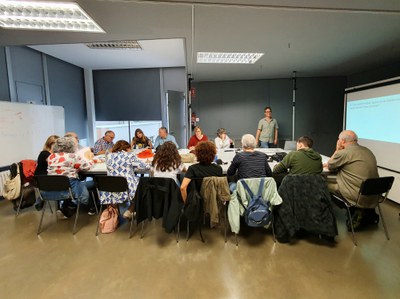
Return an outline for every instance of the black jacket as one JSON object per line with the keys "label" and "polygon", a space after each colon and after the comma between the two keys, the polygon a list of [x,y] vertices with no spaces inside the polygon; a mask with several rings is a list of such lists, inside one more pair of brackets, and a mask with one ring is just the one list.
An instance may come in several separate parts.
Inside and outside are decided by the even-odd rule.
{"label": "black jacket", "polygon": [[183,206],[183,202],[181,196],[179,188],[173,179],[167,178],[147,177],[143,177],[139,179],[139,184],[136,191],[134,200],[136,209],[136,216],[137,224],[147,219],[151,221],[153,217],[157,219],[163,216],[163,226],[168,233],[172,232],[177,224]]}
{"label": "black jacket", "polygon": [[283,180],[278,190],[279,195],[284,199],[282,204],[274,208],[274,225],[276,236],[278,240],[289,240],[294,237],[296,232],[302,229],[310,233],[332,237],[337,236],[337,227],[330,200],[330,195],[327,189],[326,183],[324,179],[321,175],[287,175]]}

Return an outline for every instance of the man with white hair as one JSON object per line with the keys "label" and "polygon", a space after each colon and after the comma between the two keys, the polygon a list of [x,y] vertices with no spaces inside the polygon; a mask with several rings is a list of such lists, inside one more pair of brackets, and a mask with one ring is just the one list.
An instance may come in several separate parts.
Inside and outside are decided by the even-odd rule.
{"label": "man with white hair", "polygon": [[266,154],[261,152],[255,151],[256,145],[256,140],[254,136],[250,134],[244,134],[241,139],[243,151],[236,154],[227,172],[227,176],[232,176],[236,174],[236,180],[247,178],[272,177],[272,172],[268,164],[268,158]]}
{"label": "man with white hair", "polygon": [[[328,182],[328,188],[330,192],[336,194],[354,202],[357,200],[359,191],[362,181],[371,178],[378,178],[377,162],[373,153],[367,148],[358,144],[358,138],[355,132],[348,130],[344,130],[339,135],[336,146],[336,150],[326,165],[330,171],[337,171],[336,182]],[[379,220],[379,216],[375,214],[375,209],[377,202],[375,198],[371,197],[362,197],[357,205],[361,208],[353,208],[353,222],[354,228],[358,228],[363,224],[367,222],[377,223]]]}

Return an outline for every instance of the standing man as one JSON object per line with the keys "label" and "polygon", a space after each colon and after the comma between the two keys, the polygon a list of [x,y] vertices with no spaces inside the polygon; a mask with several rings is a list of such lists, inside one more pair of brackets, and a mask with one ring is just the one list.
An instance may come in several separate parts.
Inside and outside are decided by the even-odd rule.
{"label": "standing man", "polygon": [[[350,201],[356,202],[361,184],[365,180],[369,178],[378,178],[377,162],[373,153],[367,148],[358,144],[358,138],[355,132],[348,130],[344,130],[339,135],[336,146],[336,150],[326,165],[330,171],[337,171],[336,182],[330,182],[328,179],[328,188],[330,192],[343,197]],[[354,229],[360,228],[363,224],[378,223],[380,217],[374,212],[377,202],[375,197],[364,197],[360,198],[357,208],[351,209]]]}
{"label": "standing man", "polygon": [[166,127],[162,127],[160,128],[159,129],[159,136],[157,136],[157,137],[154,144],[154,148],[157,149],[157,147],[163,144],[168,141],[170,141],[174,143],[179,150],[179,145],[178,145],[174,136],[168,134],[168,131]]}
{"label": "standing man", "polygon": [[114,145],[113,141],[115,137],[115,133],[113,131],[109,130],[107,131],[106,131],[104,136],[95,142],[93,150],[94,154],[97,155],[105,154],[108,150],[112,149],[112,148]]}
{"label": "standing man", "polygon": [[264,110],[265,118],[261,119],[258,124],[258,128],[256,134],[256,143],[258,146],[259,140],[260,142],[260,147],[263,148],[275,147],[278,143],[278,125],[277,120],[272,118],[272,110],[271,108],[267,106]]}

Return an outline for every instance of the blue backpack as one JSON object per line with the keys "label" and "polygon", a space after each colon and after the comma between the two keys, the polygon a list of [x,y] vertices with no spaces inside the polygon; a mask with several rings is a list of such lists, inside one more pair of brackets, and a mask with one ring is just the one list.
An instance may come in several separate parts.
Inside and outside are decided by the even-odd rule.
{"label": "blue backpack", "polygon": [[238,195],[238,200],[245,210],[244,214],[246,225],[253,227],[263,227],[269,224],[271,220],[271,216],[270,205],[269,201],[265,202],[262,197],[262,192],[265,182],[265,178],[261,178],[259,187],[258,192],[254,197],[254,195],[247,184],[244,180],[241,181],[244,187],[250,196],[250,200],[247,208],[244,206],[242,201]]}

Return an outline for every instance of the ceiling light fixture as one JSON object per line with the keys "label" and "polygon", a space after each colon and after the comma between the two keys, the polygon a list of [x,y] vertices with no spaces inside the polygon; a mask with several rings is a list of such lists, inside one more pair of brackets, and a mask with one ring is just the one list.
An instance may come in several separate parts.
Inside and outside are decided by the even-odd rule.
{"label": "ceiling light fixture", "polygon": [[139,51],[143,49],[142,48],[138,41],[137,41],[131,40],[133,41],[120,41],[100,42],[86,43],[86,46],[92,49],[115,49],[120,50],[118,49],[129,50],[135,50]]}
{"label": "ceiling light fixture", "polygon": [[238,64],[254,64],[258,59],[264,55],[264,53],[238,53],[216,52],[197,52],[197,63],[215,63]]}
{"label": "ceiling light fixture", "polygon": [[97,32],[105,33],[104,31],[78,4],[74,3],[37,2],[25,1],[8,1],[0,0],[0,26],[5,28],[16,29],[42,30],[61,31]]}

